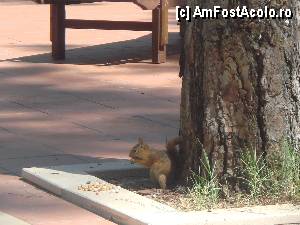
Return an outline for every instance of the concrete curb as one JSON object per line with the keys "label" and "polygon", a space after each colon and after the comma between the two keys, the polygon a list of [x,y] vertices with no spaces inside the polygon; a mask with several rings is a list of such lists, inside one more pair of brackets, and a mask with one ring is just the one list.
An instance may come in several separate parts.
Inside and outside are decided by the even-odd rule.
{"label": "concrete curb", "polygon": [[104,191],[97,195],[93,192],[87,192],[78,190],[79,185],[87,183],[88,181],[106,183],[106,182],[96,177],[89,174],[90,173],[120,170],[132,170],[143,169],[131,164],[126,160],[115,162],[108,162],[101,164],[94,163],[90,164],[85,164],[65,166],[57,166],[45,168],[31,168],[23,169],[22,173],[22,177],[27,180],[71,202],[97,214],[113,222],[120,224],[151,224],[153,214],[157,215],[176,211],[176,210],[172,208],[124,189],[118,188],[108,191]]}
{"label": "concrete curb", "polygon": [[21,220],[9,215],[2,212],[0,212],[0,224],[3,225],[31,225]]}
{"label": "concrete curb", "polygon": [[106,182],[90,174],[94,174],[98,172],[117,171],[129,171],[142,170],[142,167],[130,164],[128,160],[119,160],[100,163],[73,165],[56,166],[44,168],[27,168],[23,169],[22,174],[23,178],[73,203],[97,214],[115,223],[127,225],[208,225],[216,225],[220,224],[225,225],[249,225],[256,224],[260,225],[275,224],[288,224],[286,223],[300,224],[300,206],[285,205],[231,209],[215,210],[211,212],[202,211],[200,212],[181,212],[170,207],[116,186],[112,190],[100,192],[98,196],[93,192],[86,192],[78,190],[78,186],[89,181]]}

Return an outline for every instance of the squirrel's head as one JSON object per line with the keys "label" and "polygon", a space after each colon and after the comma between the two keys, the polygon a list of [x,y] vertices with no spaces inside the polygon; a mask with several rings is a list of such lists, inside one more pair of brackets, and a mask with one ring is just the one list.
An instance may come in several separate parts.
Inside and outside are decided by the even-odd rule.
{"label": "squirrel's head", "polygon": [[133,163],[137,162],[138,163],[142,163],[143,165],[143,161],[146,160],[149,153],[149,151],[150,147],[146,144],[145,144],[143,139],[139,137],[138,139],[138,143],[132,148],[129,154],[129,157],[131,157],[131,162]]}

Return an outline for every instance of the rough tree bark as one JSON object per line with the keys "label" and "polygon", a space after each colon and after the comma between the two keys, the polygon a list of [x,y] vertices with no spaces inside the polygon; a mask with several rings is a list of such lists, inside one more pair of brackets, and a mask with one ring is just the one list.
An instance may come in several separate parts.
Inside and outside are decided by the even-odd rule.
{"label": "rough tree bark", "polygon": [[[181,178],[185,179],[193,171],[199,171],[200,161],[204,150],[209,157],[211,162],[216,163],[216,170],[219,175],[235,176],[240,164],[240,152],[247,150],[255,149],[265,157],[271,152],[278,150],[283,140],[289,139],[295,148],[299,151],[300,137],[300,96],[299,43],[297,27],[299,22],[294,15],[293,20],[255,19],[232,19],[228,20],[220,18],[216,20],[208,19],[200,19],[182,23],[183,46],[180,63],[182,80],[181,119],[180,133],[184,138],[184,143],[181,150],[182,166]],[[217,5],[228,9],[246,5],[249,8],[262,8],[266,5],[275,9],[287,7],[296,15],[296,5],[300,6],[299,0],[272,0],[268,1],[260,0],[189,0],[188,5],[193,6],[198,5],[202,8],[210,9]]]}

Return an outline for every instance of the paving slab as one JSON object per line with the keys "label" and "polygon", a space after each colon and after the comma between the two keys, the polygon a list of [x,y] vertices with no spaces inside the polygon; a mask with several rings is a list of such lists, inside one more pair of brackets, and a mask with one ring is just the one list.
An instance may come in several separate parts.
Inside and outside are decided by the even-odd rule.
{"label": "paving slab", "polygon": [[101,163],[74,165],[70,165],[56,166],[44,168],[27,168],[23,169],[22,174],[23,178],[45,189],[54,193],[62,198],[74,203],[116,223],[127,225],[143,224],[156,225],[216,225],[220,224],[245,225],[256,224],[260,225],[269,224],[292,224],[300,223],[300,206],[284,205],[238,208],[236,209],[222,209],[218,210],[193,212],[182,212],[137,194],[116,186],[112,189],[98,193],[78,190],[79,186],[90,182],[107,183],[100,176],[105,172],[116,172],[129,174],[134,171],[139,171],[140,174],[144,167],[133,165],[127,160],[123,160],[107,161],[103,160]]}
{"label": "paving slab", "polygon": [[98,118],[91,122],[86,123],[87,126],[98,130],[103,130],[107,134],[120,139],[124,140],[136,140],[139,136],[143,137],[147,140],[151,140],[151,142],[162,143],[163,145],[166,136],[173,137],[178,135],[178,129],[174,124],[174,127],[168,126],[167,122],[164,124],[158,121],[154,121],[145,117],[136,115],[132,117],[125,117],[123,116],[107,118]]}
{"label": "paving slab", "polygon": [[36,166],[41,166],[50,165],[48,166],[55,165],[62,165],[66,163],[69,164],[79,164],[88,161],[88,160],[84,161],[82,158],[70,155],[64,155],[60,154],[62,155],[54,155],[35,157],[30,157],[26,158],[26,157],[11,159],[1,159],[0,162],[0,166],[11,173],[16,175],[20,175],[22,170],[22,168]]}
{"label": "paving slab", "polygon": [[7,131],[1,130],[0,131],[0,160],[17,159],[24,158],[37,157],[64,154],[56,149],[53,149],[52,147],[35,142],[32,141],[27,138],[23,138]]}

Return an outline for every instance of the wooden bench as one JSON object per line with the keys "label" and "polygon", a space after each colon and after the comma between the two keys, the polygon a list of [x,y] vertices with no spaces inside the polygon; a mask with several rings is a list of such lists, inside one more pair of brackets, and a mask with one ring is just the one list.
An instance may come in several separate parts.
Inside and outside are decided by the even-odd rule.
{"label": "wooden bench", "polygon": [[104,0],[107,2],[130,2],[139,6],[144,10],[152,10],[152,22],[128,21],[118,21],[96,20],[68,19],[66,18],[65,5],[72,4],[103,2],[103,0],[32,0],[41,4],[50,4],[50,37],[52,44],[52,57],[56,60],[65,59],[65,28],[80,29],[92,29],[115,30],[149,31],[152,31],[152,63],[162,63],[166,61],[166,46],[168,42],[168,8],[173,7],[182,0]]}

